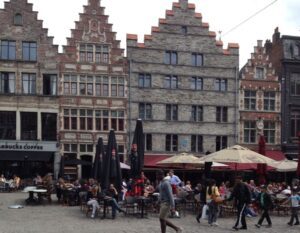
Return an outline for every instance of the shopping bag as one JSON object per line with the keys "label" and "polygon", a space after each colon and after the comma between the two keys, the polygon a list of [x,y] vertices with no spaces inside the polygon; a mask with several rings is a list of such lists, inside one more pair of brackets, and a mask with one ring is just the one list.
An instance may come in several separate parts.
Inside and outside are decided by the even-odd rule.
{"label": "shopping bag", "polygon": [[208,205],[205,204],[202,209],[202,212],[201,219],[208,219]]}

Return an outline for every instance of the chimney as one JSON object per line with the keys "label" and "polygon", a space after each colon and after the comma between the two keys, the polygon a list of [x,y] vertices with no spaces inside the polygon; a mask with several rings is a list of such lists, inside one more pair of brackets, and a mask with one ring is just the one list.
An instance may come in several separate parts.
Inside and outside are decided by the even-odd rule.
{"label": "chimney", "polygon": [[257,40],[257,47],[262,47],[262,40]]}
{"label": "chimney", "polygon": [[274,31],[273,37],[272,40],[273,43],[277,43],[280,39],[280,33],[278,27],[276,27]]}
{"label": "chimney", "polygon": [[272,49],[272,42],[270,40],[266,40],[265,45],[264,46],[267,54],[271,54],[270,53]]}

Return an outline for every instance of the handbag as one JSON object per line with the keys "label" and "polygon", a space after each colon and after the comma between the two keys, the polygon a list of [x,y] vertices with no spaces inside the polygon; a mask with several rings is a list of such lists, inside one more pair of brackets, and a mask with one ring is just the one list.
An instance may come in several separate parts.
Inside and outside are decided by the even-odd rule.
{"label": "handbag", "polygon": [[218,204],[223,202],[223,198],[222,197],[215,194],[215,188],[214,191],[212,195],[212,200],[216,203]]}

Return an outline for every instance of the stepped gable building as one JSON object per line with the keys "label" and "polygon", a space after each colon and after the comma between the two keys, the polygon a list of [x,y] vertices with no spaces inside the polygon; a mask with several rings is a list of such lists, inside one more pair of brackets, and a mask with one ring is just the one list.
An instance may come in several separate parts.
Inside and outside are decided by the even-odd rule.
{"label": "stepped gable building", "polygon": [[13,0],[4,3],[4,9],[0,9],[0,95],[0,171],[10,178],[14,173],[22,177],[28,177],[37,172],[43,175],[47,172],[53,172],[53,163],[55,154],[58,150],[57,145],[57,134],[58,100],[57,92],[58,82],[58,63],[57,58],[58,50],[58,46],[53,44],[53,37],[48,37],[48,30],[43,27],[43,21],[38,19],[38,13],[32,10],[32,5],[25,0]]}
{"label": "stepped gable building", "polygon": [[288,158],[292,159],[298,157],[299,150],[300,130],[300,36],[281,35],[278,28],[276,28],[273,35],[272,41],[267,40],[265,44],[267,54],[269,54],[270,59],[273,64],[277,74],[281,82],[282,88],[281,100],[282,102],[282,132],[281,137],[282,149]]}
{"label": "stepped gable building", "polygon": [[236,89],[238,77],[239,44],[230,43],[227,49],[223,49],[223,42],[216,40],[216,33],[209,30],[209,24],[202,21],[202,14],[195,12],[195,5],[185,0],[173,3],[172,10],[167,10],[165,18],[159,20],[159,27],[152,27],[152,35],[145,35],[143,43],[139,43],[136,34],[127,34],[127,57],[130,63],[129,103],[130,113],[129,120],[130,138],[132,141],[136,118],[143,119],[145,138],[145,147],[146,151],[145,162],[146,167],[154,165],[157,157],[150,155],[167,155],[182,152],[191,152],[198,155],[208,152],[213,152],[235,144],[237,140],[237,94]]}
{"label": "stepped gable building", "polygon": [[[84,13],[80,13],[80,18],[72,32],[72,37],[67,39],[67,45],[63,47],[63,53],[60,57],[60,78],[61,82],[60,91],[60,119],[59,123],[60,129],[60,153],[65,156],[65,160],[72,159],[79,159],[92,162],[95,151],[95,146],[99,137],[103,137],[104,143],[107,144],[108,134],[110,129],[114,129],[116,134],[117,142],[121,156],[125,154],[125,147],[127,139],[126,135],[127,101],[127,64],[123,54],[124,50],[120,48],[120,41],[116,40],[116,33],[112,31],[112,25],[108,23],[108,16],[104,15],[104,8],[100,6],[100,0],[89,0],[87,6],[84,6]],[[89,177],[91,166],[79,166],[75,165],[65,167],[65,174],[70,176]]]}
{"label": "stepped gable building", "polygon": [[254,48],[254,52],[250,55],[252,56],[240,71],[239,92],[239,143],[251,149],[257,150],[260,137],[261,134],[265,136],[267,150],[281,150],[281,83],[269,58],[270,57],[266,53],[266,49],[263,47],[261,39]]}

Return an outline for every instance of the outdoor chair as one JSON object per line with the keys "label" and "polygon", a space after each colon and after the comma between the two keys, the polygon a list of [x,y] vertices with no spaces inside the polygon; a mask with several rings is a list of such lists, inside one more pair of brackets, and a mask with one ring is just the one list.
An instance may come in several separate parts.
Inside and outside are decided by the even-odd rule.
{"label": "outdoor chair", "polygon": [[123,208],[125,209],[126,215],[131,215],[129,214],[133,215],[138,213],[138,205],[135,197],[131,196],[126,196],[124,201],[124,205]]}

